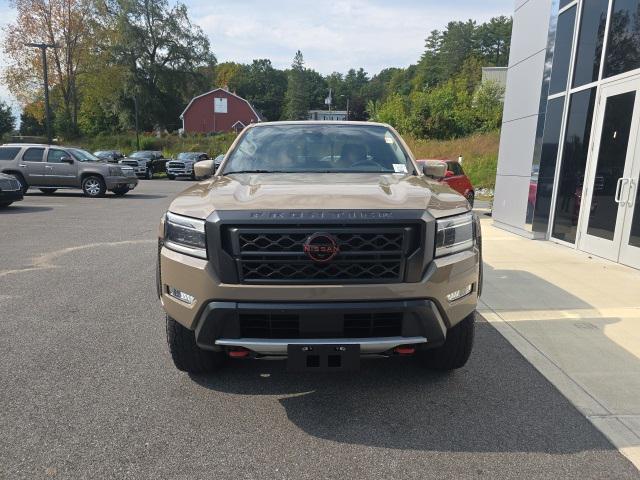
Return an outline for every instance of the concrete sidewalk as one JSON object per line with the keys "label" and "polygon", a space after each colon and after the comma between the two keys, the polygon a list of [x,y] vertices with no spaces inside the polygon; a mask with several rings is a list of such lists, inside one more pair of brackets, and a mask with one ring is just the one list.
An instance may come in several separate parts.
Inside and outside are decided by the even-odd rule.
{"label": "concrete sidewalk", "polygon": [[482,315],[552,383],[640,469],[640,272],[548,241],[532,241],[493,227],[489,217],[482,218],[485,271],[484,291],[479,308]]}

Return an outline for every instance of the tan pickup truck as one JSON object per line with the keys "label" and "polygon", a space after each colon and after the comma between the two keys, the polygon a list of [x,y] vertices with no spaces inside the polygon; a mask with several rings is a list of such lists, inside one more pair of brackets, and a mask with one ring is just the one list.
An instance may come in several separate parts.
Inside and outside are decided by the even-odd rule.
{"label": "tan pickup truck", "polygon": [[212,159],[195,164],[197,177],[209,177],[181,193],[171,204],[159,227],[157,292],[165,311],[169,349],[177,369],[194,373],[210,372],[221,366],[227,358],[258,358],[264,356],[282,356],[291,371],[340,371],[357,369],[362,355],[413,356],[432,369],[447,370],[463,367],[472,351],[475,311],[482,284],[481,238],[478,220],[464,197],[429,177],[441,177],[444,173],[420,169],[403,139],[388,125],[364,122],[306,122],[259,123],[246,128],[231,147],[215,173]]}

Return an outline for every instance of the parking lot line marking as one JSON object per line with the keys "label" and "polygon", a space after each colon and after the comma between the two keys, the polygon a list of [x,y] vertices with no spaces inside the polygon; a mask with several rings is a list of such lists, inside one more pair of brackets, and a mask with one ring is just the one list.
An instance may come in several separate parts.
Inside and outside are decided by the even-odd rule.
{"label": "parking lot line marking", "polygon": [[134,244],[156,243],[156,239],[145,239],[143,240],[132,240],[113,242],[100,242],[66,248],[46,253],[32,260],[31,266],[18,269],[0,271],[0,278],[6,276],[13,274],[56,268],[56,265],[52,262],[59,257],[76,251],[102,247],[115,247]]}

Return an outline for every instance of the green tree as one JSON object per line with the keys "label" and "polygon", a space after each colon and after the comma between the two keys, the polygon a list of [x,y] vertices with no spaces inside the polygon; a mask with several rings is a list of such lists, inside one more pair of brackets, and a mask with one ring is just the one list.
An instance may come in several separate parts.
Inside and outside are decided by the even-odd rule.
{"label": "green tree", "polygon": [[268,120],[276,120],[281,118],[282,114],[282,107],[287,86],[287,76],[284,71],[275,69],[272,65],[270,59],[256,59],[249,65],[244,65],[237,69],[234,77],[234,81],[229,84],[232,90],[236,90],[239,95],[246,99]]}
{"label": "green tree", "polygon": [[504,88],[496,82],[489,81],[480,85],[474,95],[472,104],[477,122],[477,129],[481,131],[490,131],[500,128],[502,122],[503,106]]}
{"label": "green tree", "polygon": [[0,101],[0,137],[8,133],[14,132],[15,124],[15,118],[12,112],[11,106],[4,101]]}
{"label": "green tree", "polygon": [[512,28],[512,19],[504,16],[491,18],[490,21],[479,26],[476,34],[479,52],[486,63],[495,66],[506,66],[508,61]]}
{"label": "green tree", "polygon": [[44,118],[44,102],[40,101],[36,101],[27,104],[23,106],[23,110],[20,117],[20,134],[27,136],[42,136],[46,134],[46,128]]}
{"label": "green tree", "polygon": [[158,126],[173,129],[179,127],[179,114],[190,99],[207,88],[207,77],[203,72],[203,68],[211,67],[215,62],[215,57],[211,52],[208,38],[200,28],[192,23],[188,15],[187,7],[181,3],[170,6],[167,0],[104,0],[99,17],[104,33],[105,48],[111,53],[111,64],[125,67],[127,72],[124,88],[124,95],[129,98],[136,96],[139,104],[141,127],[148,129]]}
{"label": "green tree", "polygon": [[304,66],[304,59],[302,54],[299,49],[295,55],[291,68],[288,73],[288,83],[285,95],[285,105],[283,115],[283,119],[290,120],[303,120],[307,118],[311,100],[307,84],[308,75]]}

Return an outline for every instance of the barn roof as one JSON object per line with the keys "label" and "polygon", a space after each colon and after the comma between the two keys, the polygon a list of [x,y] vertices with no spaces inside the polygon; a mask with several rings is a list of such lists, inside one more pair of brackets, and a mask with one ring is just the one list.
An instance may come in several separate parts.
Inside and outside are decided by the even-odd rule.
{"label": "barn roof", "polygon": [[246,103],[250,108],[258,120],[260,122],[262,118],[253,107],[250,102],[234,93],[228,91],[222,88],[217,88],[197,96],[192,99],[180,115],[181,120],[184,115],[194,102],[196,100],[200,98],[211,94],[218,91],[222,91],[227,94],[237,98],[242,101]]}

